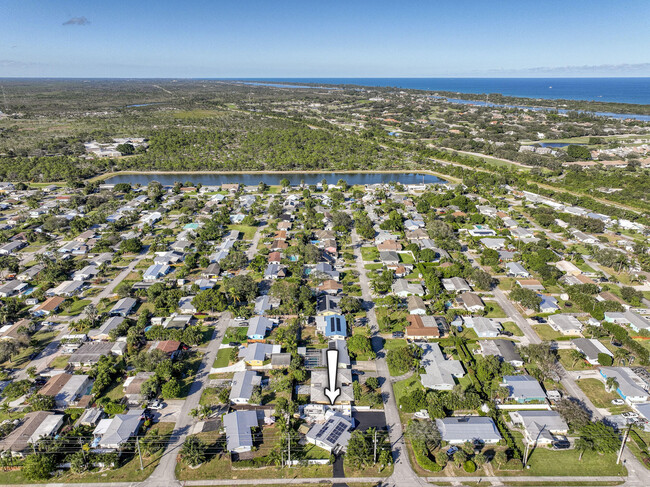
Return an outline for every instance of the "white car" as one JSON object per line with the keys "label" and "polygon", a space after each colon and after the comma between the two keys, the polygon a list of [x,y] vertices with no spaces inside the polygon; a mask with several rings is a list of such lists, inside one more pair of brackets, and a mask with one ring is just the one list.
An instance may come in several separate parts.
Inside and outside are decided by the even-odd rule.
{"label": "white car", "polygon": [[152,410],[159,410],[164,408],[166,406],[165,405],[162,401],[158,400],[156,400],[149,404],[148,408]]}
{"label": "white car", "polygon": [[622,413],[622,416],[626,418],[637,418],[640,416],[636,413],[632,412],[624,412],[626,413]]}
{"label": "white car", "polygon": [[625,403],[625,401],[621,399],[615,399],[610,402],[614,405],[624,405]]}
{"label": "white car", "polygon": [[246,318],[239,316],[238,316],[233,319],[236,321],[245,321],[246,319]]}

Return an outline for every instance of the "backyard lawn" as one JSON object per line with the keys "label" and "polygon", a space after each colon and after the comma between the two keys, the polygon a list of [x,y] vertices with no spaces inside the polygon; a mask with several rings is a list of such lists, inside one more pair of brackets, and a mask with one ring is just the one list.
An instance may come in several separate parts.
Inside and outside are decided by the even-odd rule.
{"label": "backyard lawn", "polygon": [[568,336],[554,330],[550,325],[546,324],[539,324],[532,327],[538,335],[542,340],[553,341],[562,341],[569,340],[574,338],[578,338],[578,336]]}
{"label": "backyard lawn", "polygon": [[218,368],[227,367],[230,362],[230,358],[233,348],[222,348],[218,350],[216,359],[213,366],[214,368]]}
{"label": "backyard lawn", "polygon": [[610,402],[613,400],[622,398],[615,392],[607,392],[604,383],[597,379],[588,378],[575,381],[581,389],[589,398],[596,408],[608,409],[612,415],[631,410],[628,406],[615,406]]}

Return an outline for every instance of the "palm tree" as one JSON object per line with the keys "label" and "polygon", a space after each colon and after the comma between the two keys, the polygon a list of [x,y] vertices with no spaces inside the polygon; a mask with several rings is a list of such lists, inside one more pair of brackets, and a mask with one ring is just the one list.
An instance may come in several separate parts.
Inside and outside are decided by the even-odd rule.
{"label": "palm tree", "polygon": [[606,380],[606,386],[608,391],[610,392],[615,390],[618,389],[619,385],[618,380],[614,377],[608,377]]}
{"label": "palm tree", "polygon": [[618,363],[619,365],[624,364],[626,359],[628,358],[629,352],[629,351],[621,347],[622,348],[617,348],[614,353],[614,363]]}
{"label": "palm tree", "polygon": [[594,445],[591,441],[586,439],[582,437],[579,437],[575,442],[575,449],[580,452],[579,456],[579,460],[580,462],[585,451],[590,450],[592,450]]}
{"label": "palm tree", "polygon": [[584,359],[585,356],[584,353],[576,349],[572,349],[569,354],[571,359],[572,359],[572,367],[575,367],[578,362]]}

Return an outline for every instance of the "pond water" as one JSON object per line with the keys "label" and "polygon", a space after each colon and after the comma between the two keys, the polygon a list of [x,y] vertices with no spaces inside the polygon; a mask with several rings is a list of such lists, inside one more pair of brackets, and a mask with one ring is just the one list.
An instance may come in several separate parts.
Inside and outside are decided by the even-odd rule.
{"label": "pond water", "polygon": [[559,148],[566,147],[570,145],[584,145],[586,144],[576,143],[571,143],[573,144],[556,142],[553,143],[550,142],[546,143],[542,143],[538,144],[542,147],[549,148]]}
{"label": "pond water", "polygon": [[418,184],[425,183],[434,184],[447,182],[431,174],[415,173],[378,173],[374,172],[340,173],[335,172],[323,173],[310,173],[288,172],[286,173],[239,174],[228,173],[212,174],[197,173],[133,174],[119,174],[106,179],[105,183],[110,184],[125,183],[146,185],[151,181],[155,180],[164,185],[172,185],[176,182],[190,182],[207,186],[215,186],[230,183],[240,183],[247,186],[257,185],[261,182],[271,185],[279,185],[281,180],[285,178],[289,180],[292,185],[297,185],[303,182],[308,185],[314,185],[324,180],[329,184],[335,184],[341,179],[345,180],[349,185],[363,185],[394,182],[398,182],[402,184]]}

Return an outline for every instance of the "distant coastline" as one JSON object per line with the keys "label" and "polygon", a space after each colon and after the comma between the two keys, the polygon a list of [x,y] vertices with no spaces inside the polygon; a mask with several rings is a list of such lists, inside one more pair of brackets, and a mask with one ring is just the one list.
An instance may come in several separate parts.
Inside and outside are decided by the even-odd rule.
{"label": "distant coastline", "polygon": [[267,83],[318,85],[322,87],[333,86],[349,86],[405,89],[426,91],[481,95],[494,94],[510,97],[543,100],[564,100],[637,105],[650,105],[650,77],[624,78],[484,78],[396,78],[250,78],[230,79],[226,81],[269,82]]}

